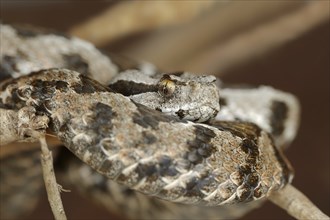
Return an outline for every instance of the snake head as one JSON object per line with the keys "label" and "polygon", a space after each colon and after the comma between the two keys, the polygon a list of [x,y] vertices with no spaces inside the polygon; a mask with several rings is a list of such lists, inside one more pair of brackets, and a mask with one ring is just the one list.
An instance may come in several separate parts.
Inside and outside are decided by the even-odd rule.
{"label": "snake head", "polygon": [[200,122],[203,122],[213,118],[217,114],[220,109],[219,100],[219,93],[218,89],[216,85],[216,78],[213,76],[195,76],[185,72],[182,76],[172,75],[164,75],[160,80],[158,84],[163,85],[162,90],[168,92],[165,94],[164,92],[160,92],[160,99],[163,100],[159,105],[157,109],[167,114],[173,115],[181,119]]}
{"label": "snake head", "polygon": [[219,98],[219,91],[216,84],[216,77],[210,75],[206,76],[198,76],[185,72],[179,72],[170,74],[154,75],[149,75],[137,70],[129,70],[117,75],[109,86],[111,90],[120,93],[136,102],[151,108],[180,119],[199,122],[205,122],[215,117],[220,109]]}
{"label": "snake head", "polygon": [[154,82],[154,87],[150,84],[145,86],[153,89],[147,90],[141,93],[128,96],[133,100],[150,108],[155,109],[169,115],[185,120],[200,122],[204,122],[215,117],[220,110],[219,99],[219,92],[216,83],[216,78],[213,76],[197,76],[185,73],[179,76],[172,74],[164,74],[159,80]]}

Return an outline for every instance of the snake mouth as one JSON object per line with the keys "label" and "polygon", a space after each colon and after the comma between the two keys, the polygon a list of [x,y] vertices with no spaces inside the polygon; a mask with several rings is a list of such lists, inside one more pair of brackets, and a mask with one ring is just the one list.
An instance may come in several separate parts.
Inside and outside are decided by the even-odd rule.
{"label": "snake mouth", "polygon": [[210,107],[211,106],[206,106],[191,108],[185,108],[185,105],[174,109],[172,108],[157,108],[155,109],[165,114],[174,116],[180,119],[181,120],[187,120],[197,122],[205,122],[212,119],[216,116],[219,111],[219,109]]}

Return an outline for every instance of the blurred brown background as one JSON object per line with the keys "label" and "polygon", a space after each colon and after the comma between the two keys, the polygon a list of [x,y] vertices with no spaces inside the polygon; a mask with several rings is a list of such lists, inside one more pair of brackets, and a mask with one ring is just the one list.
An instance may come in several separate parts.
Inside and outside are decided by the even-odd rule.
{"label": "blurred brown background", "polygon": [[[166,71],[185,70],[214,74],[220,76],[223,81],[233,83],[267,84],[296,95],[300,100],[302,109],[301,124],[297,138],[286,153],[296,171],[293,184],[311,199],[325,214],[330,215],[329,186],[330,182],[329,177],[329,111],[329,59],[329,1],[320,1],[221,1],[208,5],[201,4],[202,10],[190,8],[186,5],[164,22],[147,23],[143,18],[135,20],[131,27],[115,38],[108,37],[108,42],[93,40],[101,47],[112,52],[124,54],[133,58],[152,61]],[[126,6],[118,10],[118,4],[98,1],[1,1],[1,22],[12,23],[26,23],[76,33],[83,38],[90,39],[73,28],[92,17],[102,14],[104,10],[111,6],[112,16],[107,24],[116,32],[116,25],[120,24],[122,17],[129,17],[140,9]],[[108,211],[94,205],[71,189],[72,193],[62,193],[68,219],[110,219]],[[252,212],[241,219],[293,219],[282,210],[269,202]],[[38,207],[27,219],[53,219],[52,215],[44,192]],[[132,34],[128,31],[139,25],[144,26]],[[153,9],[152,3],[145,2],[144,6]],[[111,219],[118,219],[114,215]],[[103,29],[102,25],[97,29]]]}

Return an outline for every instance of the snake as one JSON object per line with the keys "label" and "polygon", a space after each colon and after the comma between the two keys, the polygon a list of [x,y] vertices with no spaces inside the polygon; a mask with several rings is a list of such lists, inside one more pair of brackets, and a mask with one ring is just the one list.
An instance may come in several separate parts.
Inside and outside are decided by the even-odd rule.
{"label": "snake", "polygon": [[[64,163],[66,178],[79,188],[104,205],[114,209],[126,205],[131,208],[124,215],[133,218],[193,218],[182,210],[196,210],[206,218],[214,216],[226,218],[240,215],[237,206],[245,213],[244,207],[253,207],[272,193],[279,190],[292,181],[293,169],[282,152],[295,137],[299,123],[299,102],[293,95],[267,86],[247,86],[227,85],[212,75],[197,75],[186,72],[165,73],[160,71],[151,64],[143,62],[135,62],[102,52],[86,41],[60,33],[30,26],[20,26],[1,24],[0,89],[0,109],[17,119],[16,129],[1,130],[1,138],[12,135],[20,141],[31,140],[33,131],[54,135],[76,157]],[[22,215],[33,208],[33,201],[27,206],[26,201],[36,198],[41,184],[37,150],[3,158],[0,172],[1,183],[1,216],[12,218]],[[13,184],[18,172],[24,172],[25,182]],[[236,214],[221,213],[220,207],[235,209]],[[30,183],[31,179],[38,183],[23,189],[22,184]],[[30,163],[30,171],[26,170],[26,163]],[[130,204],[128,198],[133,198],[135,204]],[[15,188],[17,194],[13,193],[11,188]]]}

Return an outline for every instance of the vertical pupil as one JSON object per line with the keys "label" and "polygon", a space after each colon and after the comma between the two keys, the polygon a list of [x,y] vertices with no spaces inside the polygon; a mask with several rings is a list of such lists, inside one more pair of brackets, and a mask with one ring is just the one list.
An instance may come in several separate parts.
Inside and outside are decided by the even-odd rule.
{"label": "vertical pupil", "polygon": [[169,98],[173,93],[175,89],[175,85],[173,81],[166,79],[161,79],[158,84],[158,92],[162,95]]}
{"label": "vertical pupil", "polygon": [[168,89],[165,85],[164,87],[163,92],[165,95],[168,94]]}

